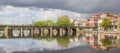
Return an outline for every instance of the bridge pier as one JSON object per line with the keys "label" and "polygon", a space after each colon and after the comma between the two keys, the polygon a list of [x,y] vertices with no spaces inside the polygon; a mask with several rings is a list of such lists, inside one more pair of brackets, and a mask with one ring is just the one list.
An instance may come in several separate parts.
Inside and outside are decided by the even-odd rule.
{"label": "bridge pier", "polygon": [[68,32],[68,36],[72,35],[70,34],[71,32],[71,28],[69,26],[68,30],[67,34]]}
{"label": "bridge pier", "polygon": [[52,28],[52,35],[53,37],[58,36],[60,36],[60,29],[58,28]]}
{"label": "bridge pier", "polygon": [[7,25],[4,29],[4,33],[3,37],[8,38],[8,31],[9,27]]}
{"label": "bridge pier", "polygon": [[44,34],[43,33],[44,29],[43,28],[39,29],[41,30],[41,36],[42,38]]}
{"label": "bridge pier", "polygon": [[51,31],[49,27],[47,30],[47,36],[50,37],[51,35],[50,36],[51,32],[50,34]]}
{"label": "bridge pier", "polygon": [[22,39],[23,35],[23,27],[21,27],[20,30],[20,36]]}
{"label": "bridge pier", "polygon": [[41,32],[40,28],[35,27],[33,30],[33,37],[37,37],[37,38],[41,36],[41,34],[40,36]]}
{"label": "bridge pier", "polygon": [[[80,30],[77,26],[76,30],[76,34],[81,32],[80,31]],[[75,35],[78,36],[80,35]]]}
{"label": "bridge pier", "polygon": [[53,29],[54,28],[50,27],[50,37],[52,37],[53,33]]}
{"label": "bridge pier", "polygon": [[30,34],[33,39],[34,32],[33,30],[34,30],[32,25],[31,30],[31,34]]}
{"label": "bridge pier", "polygon": [[69,29],[67,28],[63,29],[65,30],[64,34],[65,33],[64,35],[65,37],[70,35],[68,35],[69,31],[68,33]]}
{"label": "bridge pier", "polygon": [[60,30],[59,34],[60,32],[60,38],[63,34],[63,28],[58,29]]}

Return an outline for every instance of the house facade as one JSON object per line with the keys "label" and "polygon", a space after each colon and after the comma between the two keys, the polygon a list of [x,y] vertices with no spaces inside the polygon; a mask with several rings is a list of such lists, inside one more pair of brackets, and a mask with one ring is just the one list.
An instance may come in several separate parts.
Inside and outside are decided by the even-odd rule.
{"label": "house facade", "polygon": [[100,19],[99,15],[100,16],[99,14],[94,14],[94,16],[93,14],[89,20],[89,23],[88,27],[98,27],[98,19]]}
{"label": "house facade", "polygon": [[98,14],[93,14],[89,20],[89,25],[87,26],[92,27],[98,27],[98,29],[101,29],[103,27],[100,27],[100,23],[105,19],[107,19],[111,21],[112,23],[111,24],[111,28],[116,29],[118,24],[119,19],[120,21],[120,16],[115,14],[108,13],[104,12],[106,13]]}
{"label": "house facade", "polygon": [[75,25],[75,26],[80,27],[87,27],[88,25],[88,21],[84,19],[75,19],[75,23],[74,21]]}

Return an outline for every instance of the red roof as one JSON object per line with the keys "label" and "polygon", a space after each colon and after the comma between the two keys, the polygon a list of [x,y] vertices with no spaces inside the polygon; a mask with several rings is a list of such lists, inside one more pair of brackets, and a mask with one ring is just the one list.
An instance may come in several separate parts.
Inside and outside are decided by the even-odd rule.
{"label": "red roof", "polygon": [[100,16],[100,14],[96,14],[98,13],[94,14],[92,15],[94,16]]}
{"label": "red roof", "polygon": [[97,18],[101,15],[99,14],[94,14],[93,13],[92,18]]}

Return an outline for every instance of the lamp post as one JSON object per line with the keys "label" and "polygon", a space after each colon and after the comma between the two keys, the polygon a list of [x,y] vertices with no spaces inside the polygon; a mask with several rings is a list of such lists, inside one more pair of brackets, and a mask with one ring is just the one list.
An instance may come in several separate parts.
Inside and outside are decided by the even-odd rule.
{"label": "lamp post", "polygon": [[31,33],[32,31],[31,35],[33,38],[34,34],[34,28],[33,30],[34,23],[33,25],[34,20],[32,20],[32,24]]}
{"label": "lamp post", "polygon": [[34,24],[34,20],[32,20],[32,27]]}

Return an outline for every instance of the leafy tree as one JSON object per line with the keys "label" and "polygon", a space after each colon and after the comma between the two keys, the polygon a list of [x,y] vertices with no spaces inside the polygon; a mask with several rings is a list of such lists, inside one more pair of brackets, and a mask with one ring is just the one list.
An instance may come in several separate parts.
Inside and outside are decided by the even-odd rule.
{"label": "leafy tree", "polygon": [[100,27],[110,28],[111,26],[111,22],[112,24],[111,20],[105,19],[100,23]]}
{"label": "leafy tree", "polygon": [[74,22],[73,22],[69,24],[71,25],[69,26],[74,26]]}
{"label": "leafy tree", "polygon": [[56,24],[58,26],[70,26],[70,21],[67,15],[63,15],[65,16],[60,16],[57,21]]}
{"label": "leafy tree", "polygon": [[52,20],[40,21],[34,22],[34,25],[37,26],[68,26],[66,27],[70,26],[74,26],[74,20],[71,24],[70,21],[70,20],[67,15],[62,16],[58,17],[58,19],[56,23],[55,24]]}
{"label": "leafy tree", "polygon": [[51,20],[46,20],[48,21],[44,21],[45,26],[53,26],[54,24],[55,23]]}
{"label": "leafy tree", "polygon": [[37,26],[53,26],[54,24],[54,22],[50,20],[45,20],[47,21],[40,21],[34,22],[34,25]]}
{"label": "leafy tree", "polygon": [[33,25],[38,26],[43,26],[45,24],[41,21],[38,21],[33,23],[35,24]]}
{"label": "leafy tree", "polygon": [[101,40],[102,46],[106,46],[104,47],[109,46],[111,45],[111,43],[110,39],[106,38],[108,39],[103,39]]}
{"label": "leafy tree", "polygon": [[120,21],[119,19],[117,27],[120,28]]}

